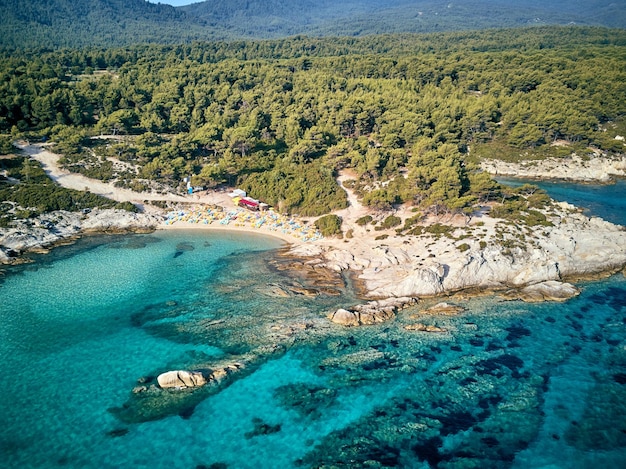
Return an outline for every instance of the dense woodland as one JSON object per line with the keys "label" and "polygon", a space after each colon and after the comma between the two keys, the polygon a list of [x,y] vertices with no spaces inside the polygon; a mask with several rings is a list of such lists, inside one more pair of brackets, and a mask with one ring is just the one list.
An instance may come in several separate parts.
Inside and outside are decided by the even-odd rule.
{"label": "dense woodland", "polygon": [[141,0],[3,0],[0,4],[0,49],[51,48],[96,46],[116,47],[147,43],[188,43],[192,41],[280,38],[303,34],[309,36],[360,36],[401,32],[422,33],[536,25],[591,25],[618,28],[626,28],[626,11],[621,3],[604,0],[525,0],[522,4],[517,0],[465,0],[458,2],[434,0],[347,0],[339,2],[332,0],[210,0],[176,8],[163,4]]}
{"label": "dense woodland", "polygon": [[[346,206],[345,194],[334,181],[338,171],[349,167],[356,175],[355,187],[368,205],[381,210],[406,201],[425,213],[470,213],[474,204],[503,198],[502,189],[476,168],[479,156],[518,158],[568,154],[575,150],[584,155],[590,146],[613,152],[623,152],[623,144],[613,138],[623,130],[626,111],[626,30],[568,27],[438,34],[316,39],[302,37],[273,41],[188,44],[176,46],[138,46],[120,49],[65,50],[21,56],[8,54],[0,59],[0,133],[54,140],[67,168],[141,190],[154,182],[175,187],[189,174],[196,186],[238,185],[285,212],[316,216]],[[116,139],[91,139],[99,134],[116,135]],[[126,164],[123,172],[112,165],[112,159]],[[565,147],[550,146],[556,139],[568,143]]]}

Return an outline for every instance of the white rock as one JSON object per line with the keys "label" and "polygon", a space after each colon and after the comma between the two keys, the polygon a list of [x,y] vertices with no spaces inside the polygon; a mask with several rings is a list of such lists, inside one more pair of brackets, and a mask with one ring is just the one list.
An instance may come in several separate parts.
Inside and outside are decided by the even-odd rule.
{"label": "white rock", "polygon": [[335,323],[347,326],[359,326],[359,319],[356,313],[345,309],[340,308],[334,313],[330,317],[331,321]]}
{"label": "white rock", "polygon": [[158,384],[162,388],[186,388],[203,386],[207,381],[203,374],[197,371],[176,370],[163,373],[157,377]]}

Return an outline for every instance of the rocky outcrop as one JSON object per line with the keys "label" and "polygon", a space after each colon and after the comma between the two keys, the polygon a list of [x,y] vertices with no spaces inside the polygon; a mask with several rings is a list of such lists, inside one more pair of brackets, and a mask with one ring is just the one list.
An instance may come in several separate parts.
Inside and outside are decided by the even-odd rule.
{"label": "rocky outcrop", "polygon": [[67,243],[74,240],[84,233],[100,232],[104,233],[147,232],[154,230],[161,222],[161,217],[153,215],[128,212],[123,210],[109,209],[95,209],[86,214],[75,212],[60,211],[44,214],[33,220],[17,220],[11,228],[0,228],[0,263],[9,264],[19,263],[23,254],[29,252],[41,252],[41,249]]}
{"label": "rocky outcrop", "polygon": [[158,385],[164,389],[173,388],[180,389],[201,387],[207,384],[215,385],[219,385],[231,375],[245,368],[244,364],[237,362],[218,367],[212,370],[198,371],[194,371],[180,370],[170,371],[160,374],[157,378]]}
{"label": "rocky outcrop", "polygon": [[275,345],[258,347],[245,354],[229,357],[217,362],[194,365],[195,370],[176,370],[163,373],[156,378],[157,383],[152,383],[152,378],[140,378],[137,385],[132,389],[128,400],[121,406],[108,409],[124,423],[136,423],[160,419],[170,415],[190,416],[196,406],[208,397],[221,391],[236,381],[245,377],[252,373],[268,360],[284,353],[286,348]]}
{"label": "rocky outcrop", "polygon": [[517,290],[510,290],[501,294],[506,298],[520,300],[527,302],[532,302],[555,301],[560,302],[565,301],[581,293],[573,284],[556,281],[547,281],[527,286]]}
{"label": "rocky outcrop", "polygon": [[383,300],[371,301],[365,304],[357,305],[349,309],[340,308],[328,316],[331,321],[337,324],[348,326],[370,325],[385,322],[395,317],[395,312],[418,302],[415,298],[406,297],[394,298],[396,297]]}
{"label": "rocky outcrop", "polygon": [[558,179],[587,182],[608,182],[615,176],[621,177],[626,176],[626,157],[610,157],[606,155],[596,154],[589,158],[583,158],[575,154],[565,158],[547,158],[543,160],[530,160],[514,163],[497,160],[482,160],[481,165],[482,169],[491,174],[502,176],[508,176],[524,178]]}
{"label": "rocky outcrop", "polygon": [[160,387],[165,389],[168,388],[190,388],[202,386],[206,384],[207,380],[203,373],[198,371],[175,370],[177,371],[169,371],[161,374],[157,377],[157,381]]}
{"label": "rocky outcrop", "polygon": [[[304,248],[325,261],[322,265],[329,269],[341,271],[351,269],[364,297],[382,298],[389,297],[429,297],[451,292],[474,290],[495,291],[518,289],[548,281],[563,281],[571,278],[592,277],[602,273],[620,271],[626,264],[626,229],[595,217],[589,218],[567,203],[555,203],[546,211],[547,223],[528,226],[482,217],[479,227],[459,227],[448,236],[396,236],[380,241],[365,239],[346,242],[344,246],[323,244]],[[349,323],[364,322],[343,313],[337,318]],[[461,236],[464,249],[459,249]]]}

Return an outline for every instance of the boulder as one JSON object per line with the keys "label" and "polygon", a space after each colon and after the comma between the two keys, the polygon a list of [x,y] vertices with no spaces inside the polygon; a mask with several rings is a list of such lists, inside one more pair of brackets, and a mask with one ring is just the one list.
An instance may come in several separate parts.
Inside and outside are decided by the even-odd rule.
{"label": "boulder", "polygon": [[370,325],[385,322],[395,317],[395,307],[388,307],[363,309],[358,313],[359,317],[359,321],[361,325]]}
{"label": "boulder", "polygon": [[414,304],[418,301],[414,298],[408,297],[393,297],[387,299],[371,301],[367,303],[354,306],[351,310],[343,309],[339,309],[335,312],[330,314],[329,317],[333,322],[347,326],[370,325],[385,322],[395,317],[395,313],[399,310]]}
{"label": "boulder", "polygon": [[356,313],[345,309],[340,308],[334,313],[329,316],[332,322],[346,326],[356,326],[360,324],[359,319]]}
{"label": "boulder", "polygon": [[157,381],[161,388],[190,388],[203,386],[207,381],[202,372],[198,371],[175,370],[173,371],[166,372],[158,376]]}
{"label": "boulder", "polygon": [[509,290],[502,295],[507,299],[516,300],[521,300],[527,302],[558,301],[559,302],[565,301],[581,293],[574,285],[567,283],[552,280],[527,286],[518,290]]}

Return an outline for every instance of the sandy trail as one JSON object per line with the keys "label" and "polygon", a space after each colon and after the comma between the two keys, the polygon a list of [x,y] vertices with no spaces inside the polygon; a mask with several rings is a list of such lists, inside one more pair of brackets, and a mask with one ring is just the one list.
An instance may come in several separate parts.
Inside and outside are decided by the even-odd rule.
{"label": "sandy trail", "polygon": [[45,145],[21,143],[17,146],[32,158],[40,162],[47,175],[54,181],[63,187],[77,190],[86,191],[112,199],[119,202],[131,202],[143,209],[149,210],[149,206],[144,206],[144,201],[154,201],[159,200],[186,203],[201,203],[225,206],[230,200],[226,192],[208,191],[191,195],[163,194],[144,192],[139,193],[131,190],[117,187],[112,183],[108,183],[87,177],[77,173],[73,173],[60,167],[58,163],[60,156],[47,150]]}

